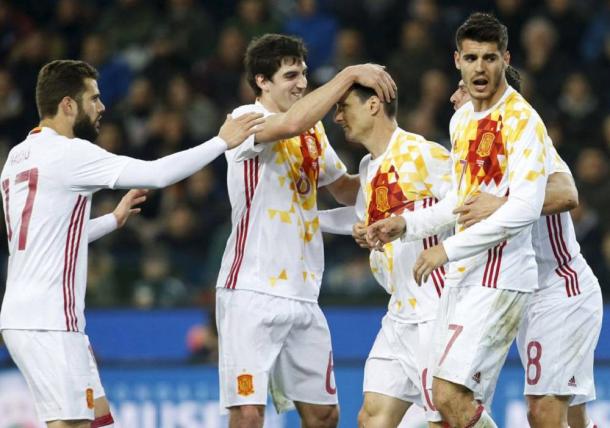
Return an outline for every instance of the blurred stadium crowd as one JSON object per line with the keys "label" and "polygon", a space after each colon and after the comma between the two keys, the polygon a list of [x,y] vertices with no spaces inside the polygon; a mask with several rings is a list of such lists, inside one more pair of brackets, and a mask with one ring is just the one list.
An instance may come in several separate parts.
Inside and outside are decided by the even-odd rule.
{"label": "blurred stadium crowd", "polygon": [[[34,100],[35,79],[41,66],[54,58],[81,58],[100,70],[99,84],[106,110],[97,144],[113,152],[150,160],[188,147],[215,135],[227,112],[254,99],[243,77],[243,52],[251,38],[271,31],[300,35],[307,43],[310,87],[322,84],[346,65],[372,61],[386,65],[399,86],[399,125],[447,146],[449,120],[453,110],[448,100],[460,77],[453,65],[453,35],[460,22],[473,10],[493,11],[509,29],[512,63],[522,73],[522,93],[541,114],[560,153],[572,168],[580,193],[580,205],[573,213],[577,235],[584,255],[600,279],[606,302],[610,302],[610,169],[610,0],[198,0],[0,0],[0,159],[38,123]],[[231,220],[225,178],[226,161],[222,158],[189,179],[166,190],[151,195],[140,217],[129,221],[127,227],[91,245],[87,306],[169,307],[211,303],[215,282]],[[353,303],[384,302],[385,296],[369,274],[368,255],[347,238],[325,237],[327,266],[320,302]],[[331,142],[352,173],[365,152],[344,141],[342,132],[328,117],[326,126]],[[111,211],[122,193],[109,191],[96,194],[93,216]],[[7,247],[0,245],[0,256],[6,257]]]}

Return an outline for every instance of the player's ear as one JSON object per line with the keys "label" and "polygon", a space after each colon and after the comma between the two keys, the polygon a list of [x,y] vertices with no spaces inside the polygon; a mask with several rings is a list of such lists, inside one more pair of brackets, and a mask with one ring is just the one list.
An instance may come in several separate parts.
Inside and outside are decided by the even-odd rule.
{"label": "player's ear", "polygon": [[456,69],[460,70],[460,66],[459,61],[460,55],[458,51],[456,51],[458,50],[454,51],[454,61]]}
{"label": "player's ear", "polygon": [[510,63],[511,56],[509,50],[505,51],[503,55],[503,59],[506,65],[508,66]]}
{"label": "player's ear", "polygon": [[373,116],[377,115],[382,107],[382,103],[380,99],[375,95],[374,95],[369,98],[367,102],[368,108],[370,112]]}
{"label": "player's ear", "polygon": [[75,116],[78,112],[78,107],[76,101],[70,97],[66,96],[60,101],[58,108],[65,116]]}
{"label": "player's ear", "polygon": [[268,92],[268,89],[270,81],[262,74],[257,74],[256,76],[255,74],[255,79],[256,85],[260,88],[262,92]]}

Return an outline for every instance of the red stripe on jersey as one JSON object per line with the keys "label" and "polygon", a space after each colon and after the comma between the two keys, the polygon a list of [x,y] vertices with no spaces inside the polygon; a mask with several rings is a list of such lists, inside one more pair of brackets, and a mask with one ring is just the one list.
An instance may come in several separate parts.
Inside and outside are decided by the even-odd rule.
{"label": "red stripe on jersey", "polygon": [[490,269],[491,266],[495,257],[495,248],[492,248],[488,249],[488,256],[483,277],[482,284],[485,287],[488,282],[488,276]]}
{"label": "red stripe on jersey", "polygon": [[246,203],[246,210],[245,214],[242,218],[238,227],[238,234],[236,242],[234,259],[231,268],[225,287],[234,289],[236,285],[241,265],[244,255],[245,247],[248,231],[251,203],[258,183],[259,161],[259,157],[244,161],[244,176]]}
{"label": "red stripe on jersey", "polygon": [[64,256],[63,284],[64,313],[66,320],[66,330],[71,332],[72,319],[69,310],[71,297],[69,291],[69,272],[68,274],[71,262],[71,255],[69,252],[71,245],[71,240],[76,224],[76,219],[80,206],[82,196],[79,195],[72,212],[65,245]]}
{"label": "red stripe on jersey", "polygon": [[581,293],[580,292],[577,273],[568,265],[572,258],[567,248],[563,235],[560,214],[546,216],[547,227],[549,234],[549,238],[555,259],[557,263],[557,267],[555,271],[559,277],[563,278],[565,282],[566,291],[568,298]]}
{"label": "red stripe on jersey", "polygon": [[497,284],[499,276],[501,263],[502,261],[503,250],[507,243],[506,241],[505,241],[498,245],[498,258],[497,263],[495,269],[493,280],[493,288],[497,288]]}
{"label": "red stripe on jersey", "polygon": [[77,236],[74,247],[75,249],[74,258],[72,262],[72,269],[70,281],[70,285],[73,298],[71,304],[71,311],[73,318],[73,325],[74,331],[78,331],[78,318],[76,314],[75,307],[76,300],[75,291],[75,275],[78,256],[80,246],[80,242],[84,223],[84,216],[87,200],[86,196],[83,199],[78,217]]}

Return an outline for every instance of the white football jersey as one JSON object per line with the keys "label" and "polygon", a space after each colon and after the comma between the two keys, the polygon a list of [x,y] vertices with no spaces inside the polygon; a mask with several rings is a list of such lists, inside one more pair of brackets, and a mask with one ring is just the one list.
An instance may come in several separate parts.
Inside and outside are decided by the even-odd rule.
{"label": "white football jersey", "polygon": [[[565,288],[565,293],[568,298],[581,294],[587,288],[599,287],[597,279],[580,252],[580,247],[577,241],[571,216],[569,212],[563,212],[557,214],[541,216],[532,229],[532,240],[536,256],[538,267],[539,288],[544,289],[552,287],[560,287]],[[553,158],[553,169],[551,173],[559,172],[571,174],[570,169],[559,156],[555,149],[551,145],[551,151]]]}
{"label": "white football jersey", "polygon": [[84,300],[86,287],[88,236],[87,223],[89,219],[92,193],[102,188],[112,188],[129,158],[112,154],[85,140],[65,138],[49,128],[35,128],[24,140],[10,151],[0,178],[9,249],[7,283],[0,316],[0,329],[17,329],[83,331],[85,327]]}
{"label": "white football jersey", "polygon": [[548,136],[544,124],[536,112],[519,93],[509,87],[498,102],[487,111],[475,112],[472,103],[466,103],[453,116],[450,125],[452,148],[452,189],[443,200],[426,211],[403,214],[407,225],[405,240],[417,239],[442,230],[458,219],[452,211],[478,192],[486,192],[502,197],[510,194],[507,202],[489,217],[466,229],[461,224],[456,224],[455,234],[444,241],[443,246],[450,261],[445,278],[447,286],[478,286],[527,292],[536,290],[538,281],[536,261],[531,238],[532,225],[539,217],[544,198],[544,190],[552,159],[548,152]]}
{"label": "white football jersey", "polygon": [[[444,197],[451,186],[451,164],[449,152],[440,145],[426,140],[421,136],[397,128],[393,134],[385,152],[373,160],[370,154],[363,158],[360,165],[360,177],[364,208],[364,222],[368,225],[392,215],[397,215],[406,210],[413,211],[429,207]],[[372,251],[370,255],[371,270],[376,279],[391,296],[388,306],[388,313],[390,317],[401,322],[421,322],[435,318],[439,300],[444,286],[444,266],[435,269],[426,281],[419,287],[413,277],[413,265],[422,251],[439,243],[451,233],[445,232],[438,235],[430,236],[418,241],[404,242],[397,240],[384,245],[384,252]]]}
{"label": "white football jersey", "polygon": [[[271,143],[255,144],[253,136],[234,149],[225,152],[228,165],[227,180],[230,201],[232,208],[232,230],[226,246],[216,287],[233,289],[245,289],[273,295],[313,302],[317,302],[324,265],[323,243],[319,223],[317,205],[317,189],[333,182],[345,174],[346,169],[330,145],[320,121],[314,127],[298,136]],[[234,117],[253,111],[270,114],[261,104],[241,106],[232,113]]]}

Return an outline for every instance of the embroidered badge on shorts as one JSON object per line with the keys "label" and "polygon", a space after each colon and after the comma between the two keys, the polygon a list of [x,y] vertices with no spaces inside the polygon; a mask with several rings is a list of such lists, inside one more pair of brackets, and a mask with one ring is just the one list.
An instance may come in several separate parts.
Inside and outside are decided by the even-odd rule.
{"label": "embroidered badge on shorts", "polygon": [[89,409],[93,409],[94,407],[93,389],[91,388],[87,388],[86,391],[86,396],[87,406]]}
{"label": "embroidered badge on shorts", "polygon": [[253,382],[253,376],[250,374],[242,374],[237,377],[237,391],[239,395],[246,396],[250,395],[254,393]]}

